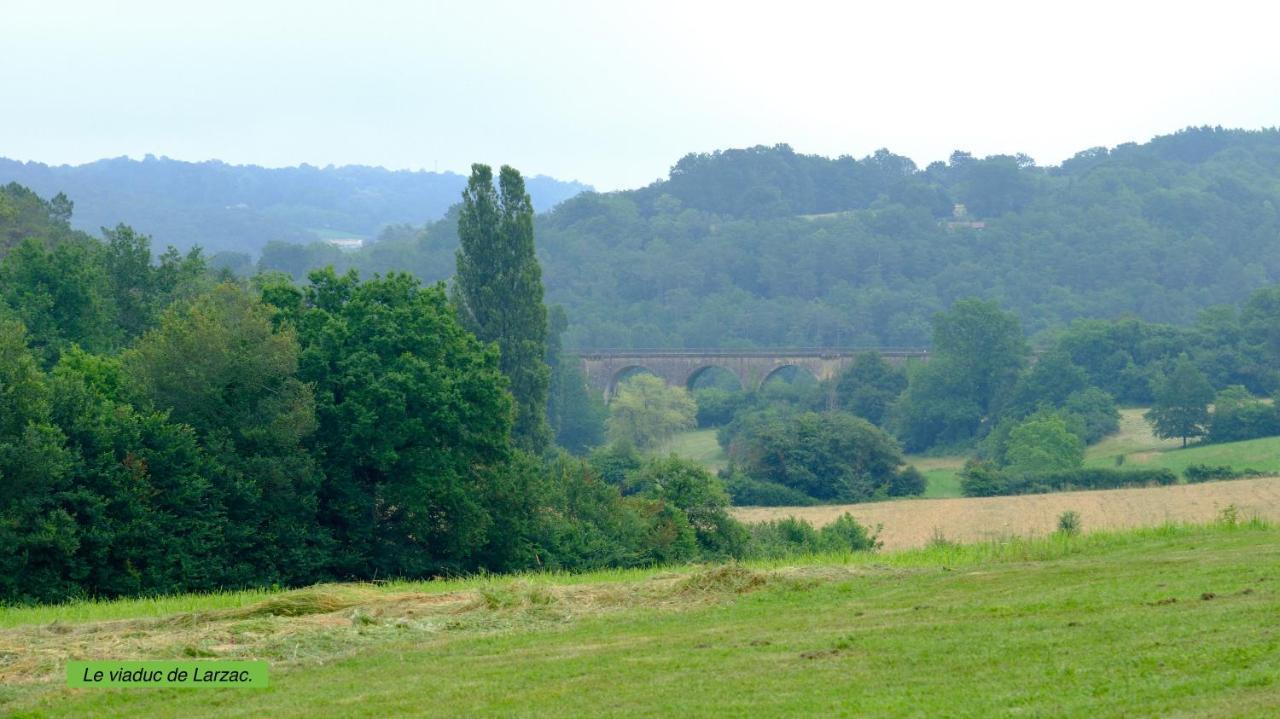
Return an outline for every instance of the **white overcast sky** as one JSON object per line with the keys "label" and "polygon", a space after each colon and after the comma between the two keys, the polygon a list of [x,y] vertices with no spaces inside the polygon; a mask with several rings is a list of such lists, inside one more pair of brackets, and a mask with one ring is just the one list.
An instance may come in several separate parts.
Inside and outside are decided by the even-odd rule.
{"label": "white overcast sky", "polygon": [[961,148],[979,155],[1022,152],[1053,165],[1084,148],[1129,142],[1199,124],[1254,128],[1280,125],[1280,15],[1269,3],[983,2],[655,2],[309,1],[110,2],[0,0],[0,156],[59,164],[150,153],[188,160],[217,159],[270,166],[348,164],[465,172],[471,161],[512,164],[526,173],[581,180],[602,189],[634,188],[659,178],[686,152],[786,142],[802,152],[862,156],[884,146],[924,165]]}

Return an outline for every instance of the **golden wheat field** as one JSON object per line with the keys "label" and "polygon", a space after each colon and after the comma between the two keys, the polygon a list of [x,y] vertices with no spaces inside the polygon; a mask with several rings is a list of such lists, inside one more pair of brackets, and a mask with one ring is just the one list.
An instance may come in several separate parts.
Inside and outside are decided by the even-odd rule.
{"label": "golden wheat field", "polygon": [[1233,506],[1241,519],[1256,517],[1280,521],[1280,476],[1163,487],[1087,491],[1001,497],[930,499],[913,499],[859,504],[804,507],[745,507],[733,509],[733,515],[744,522],[758,522],[791,516],[807,520],[820,527],[847,512],[866,526],[881,525],[880,538],[886,549],[920,547],[939,537],[956,542],[971,542],[1012,536],[1035,536],[1053,532],[1060,514],[1072,510],[1080,515],[1083,531],[1159,525],[1168,522],[1206,522],[1217,518],[1226,507]]}

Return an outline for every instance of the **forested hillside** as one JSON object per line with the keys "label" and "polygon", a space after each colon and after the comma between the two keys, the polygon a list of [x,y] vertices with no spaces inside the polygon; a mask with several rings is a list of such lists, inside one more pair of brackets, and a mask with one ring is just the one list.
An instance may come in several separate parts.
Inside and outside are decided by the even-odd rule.
{"label": "forested hillside", "polygon": [[[1085,150],[1057,167],[1041,167],[1025,156],[973,157],[963,152],[922,169],[907,158],[881,151],[863,159],[805,156],[782,145],[686,156],[673,167],[669,179],[639,190],[577,196],[538,218],[537,235],[550,301],[565,305],[571,321],[566,347],[667,347],[923,345],[929,341],[930,317],[966,295],[989,298],[1014,311],[1032,336],[1080,317],[1134,317],[1155,322],[1190,324],[1206,306],[1241,303],[1251,291],[1280,279],[1280,132],[1198,128],[1136,144]],[[422,230],[394,227],[380,244],[346,257],[333,248],[272,246],[264,253],[263,266],[301,275],[306,268],[331,263],[373,271],[407,268],[428,281],[451,275],[457,222],[449,217]]]}
{"label": "forested hillside", "polygon": [[[62,191],[75,202],[74,227],[91,232],[125,222],[161,242],[184,250],[199,244],[210,256],[223,251],[256,255],[269,240],[304,243],[335,237],[374,238],[385,226],[398,223],[422,223],[440,218],[458,200],[467,178],[454,173],[395,171],[366,166],[269,168],[233,165],[215,161],[194,163],[149,156],[142,162],[119,157],[77,166],[51,166],[33,162],[23,163],[0,158],[0,185],[15,181],[48,198]],[[527,180],[537,210],[546,210],[589,187],[545,177]],[[248,258],[224,257],[223,263],[248,262]]]}

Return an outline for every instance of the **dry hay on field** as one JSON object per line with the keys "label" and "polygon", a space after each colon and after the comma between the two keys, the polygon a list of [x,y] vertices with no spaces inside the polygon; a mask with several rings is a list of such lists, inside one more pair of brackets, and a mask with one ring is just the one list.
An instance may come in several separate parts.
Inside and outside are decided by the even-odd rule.
{"label": "dry hay on field", "polygon": [[1160,525],[1167,522],[1206,522],[1215,519],[1226,506],[1234,505],[1241,519],[1257,517],[1280,521],[1280,478],[1265,478],[1148,488],[1085,491],[987,498],[916,499],[859,504],[804,507],[745,507],[732,510],[735,517],[746,522],[758,522],[792,516],[823,526],[847,512],[866,526],[882,525],[880,537],[885,549],[920,547],[939,537],[958,542],[970,542],[1013,536],[1043,535],[1055,530],[1060,513],[1071,510],[1080,514],[1084,531]]}
{"label": "dry hay on field", "polygon": [[284,592],[245,607],[182,613],[165,617],[65,623],[61,622],[28,624],[0,629],[0,687],[56,683],[69,659],[163,659],[202,658],[270,660],[274,666],[317,663],[353,654],[379,642],[397,641],[422,644],[449,632],[489,633],[557,624],[640,606],[673,612],[730,599],[774,583],[797,584],[849,576],[861,570],[854,568],[802,568],[762,571],[731,564],[660,574],[632,583],[589,582],[562,585],[541,581],[534,577],[495,578],[476,582],[468,588],[445,592],[393,591],[366,584],[326,584]]}

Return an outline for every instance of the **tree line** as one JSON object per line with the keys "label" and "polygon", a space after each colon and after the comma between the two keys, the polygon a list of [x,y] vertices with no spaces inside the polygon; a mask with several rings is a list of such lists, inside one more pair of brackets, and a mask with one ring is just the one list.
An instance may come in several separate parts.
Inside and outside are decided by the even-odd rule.
{"label": "tree line", "polygon": [[[1223,443],[1279,434],[1280,346],[1272,340],[1280,321],[1280,287],[1266,287],[1251,294],[1241,306],[1207,309],[1190,328],[1132,320],[1078,320],[1044,337],[1034,352],[1019,318],[992,300],[963,299],[933,317],[929,361],[895,368],[874,352],[863,353],[834,381],[791,385],[769,383],[756,391],[742,391],[726,372],[724,385],[694,388],[681,426],[715,427],[730,464],[721,474],[736,504],[792,504],[848,502],[917,494],[925,489],[923,478],[904,464],[903,452],[971,455],[975,461],[965,472],[969,494],[1015,493],[1036,488],[1139,485],[1156,480],[1138,470],[1122,469],[1080,473],[1087,447],[1119,429],[1119,405],[1150,407],[1145,416],[1158,437]],[[649,423],[657,422],[665,405],[648,398],[637,405],[656,409]],[[618,396],[626,405],[637,387],[624,387]],[[669,392],[655,377],[647,393]],[[661,436],[652,428],[628,437]]]}
{"label": "tree line", "polygon": [[495,188],[490,168],[476,165],[464,197],[457,279],[451,291],[398,272],[373,277],[316,269],[302,284],[276,272],[243,279],[210,268],[201,252],[151,254],[149,238],[121,225],[96,239],[69,227],[72,205],[64,196],[47,201],[15,185],[0,190],[0,602],[28,602],[488,571],[590,568],[874,547],[874,536],[849,520],[831,530],[749,529],[730,518],[723,484],[699,466],[676,459],[644,459],[620,469],[575,458],[554,443],[596,443],[603,419],[574,363],[564,361],[552,336],[564,326],[563,312],[545,309],[533,243],[531,204],[518,171],[503,167]]}

